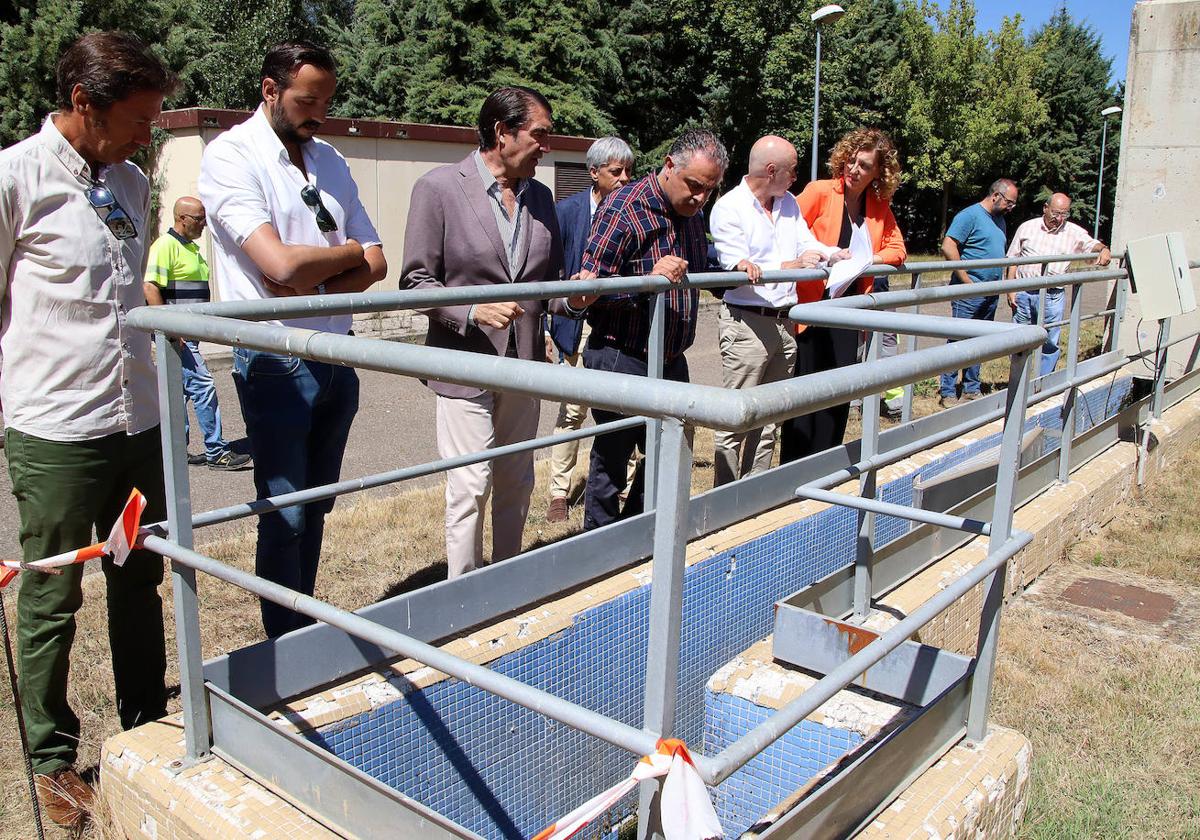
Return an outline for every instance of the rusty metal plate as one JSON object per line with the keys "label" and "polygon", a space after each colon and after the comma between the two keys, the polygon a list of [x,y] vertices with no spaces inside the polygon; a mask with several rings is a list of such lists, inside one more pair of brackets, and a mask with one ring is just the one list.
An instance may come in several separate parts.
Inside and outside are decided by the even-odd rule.
{"label": "rusty metal plate", "polygon": [[1164,624],[1176,606],[1175,598],[1141,587],[1093,578],[1080,578],[1071,583],[1060,595],[1061,599],[1075,605],[1097,609],[1116,611],[1133,619],[1154,624]]}

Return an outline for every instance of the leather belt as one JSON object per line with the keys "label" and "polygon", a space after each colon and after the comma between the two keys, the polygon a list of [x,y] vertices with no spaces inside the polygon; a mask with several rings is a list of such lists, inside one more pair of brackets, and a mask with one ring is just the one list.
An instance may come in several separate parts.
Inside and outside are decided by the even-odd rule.
{"label": "leather belt", "polygon": [[790,307],[783,309],[769,307],[753,306],[727,302],[726,306],[750,312],[764,317],[780,319],[786,319]]}

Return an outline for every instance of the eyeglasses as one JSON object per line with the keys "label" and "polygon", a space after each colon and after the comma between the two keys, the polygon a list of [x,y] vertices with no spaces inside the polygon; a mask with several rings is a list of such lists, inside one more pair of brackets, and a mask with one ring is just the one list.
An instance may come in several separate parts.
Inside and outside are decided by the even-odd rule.
{"label": "eyeglasses", "polygon": [[1004,202],[1004,206],[1009,207],[1015,206],[1016,200],[1011,199],[1007,198],[1004,194],[998,192],[995,193],[996,199]]}
{"label": "eyeglasses", "polygon": [[93,182],[91,186],[84,190],[84,195],[102,221],[118,240],[137,238],[137,230],[133,220],[121,206],[109,188],[100,182]]}
{"label": "eyeglasses", "polygon": [[206,215],[198,215],[183,213],[178,214],[184,218],[190,219],[196,222],[206,224]]}
{"label": "eyeglasses", "polygon": [[309,184],[302,188],[301,197],[305,204],[314,211],[319,231],[327,233],[338,230],[338,224],[322,202],[319,190],[313,185]]}

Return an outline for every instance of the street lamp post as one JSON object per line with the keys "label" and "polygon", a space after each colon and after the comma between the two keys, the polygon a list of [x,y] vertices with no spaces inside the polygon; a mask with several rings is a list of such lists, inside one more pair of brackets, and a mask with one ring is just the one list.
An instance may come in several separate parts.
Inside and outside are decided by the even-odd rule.
{"label": "street lamp post", "polygon": [[844,14],[844,9],[836,4],[829,4],[812,13],[811,19],[816,29],[816,58],[814,80],[814,99],[813,118],[811,180],[817,180],[818,161],[819,98],[820,82],[821,40],[822,24],[834,22]]}
{"label": "street lamp post", "polygon": [[1094,227],[1093,238],[1098,239],[1101,214],[1101,203],[1104,167],[1104,163],[1108,117],[1122,112],[1122,108],[1118,106],[1111,106],[1101,111],[1103,119],[1102,138],[1097,189]]}

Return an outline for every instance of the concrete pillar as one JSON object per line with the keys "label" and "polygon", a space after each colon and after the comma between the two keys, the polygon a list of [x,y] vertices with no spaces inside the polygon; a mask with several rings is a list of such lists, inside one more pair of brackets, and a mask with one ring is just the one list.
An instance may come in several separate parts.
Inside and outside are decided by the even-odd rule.
{"label": "concrete pillar", "polygon": [[[1134,6],[1131,29],[1112,243],[1114,251],[1123,251],[1127,241],[1158,233],[1177,231],[1184,233],[1189,260],[1200,259],[1200,44],[1200,0],[1142,0]],[[1141,307],[1136,295],[1132,295],[1120,335],[1120,348],[1127,353],[1154,348],[1158,323],[1141,323]],[[1167,378],[1178,377],[1193,350],[1189,342],[1174,348],[1168,359]],[[1179,337],[1200,329],[1200,311],[1172,319],[1172,336]],[[1140,376],[1152,373],[1153,358],[1130,371]],[[1192,279],[1200,297],[1200,271],[1193,270]]]}

